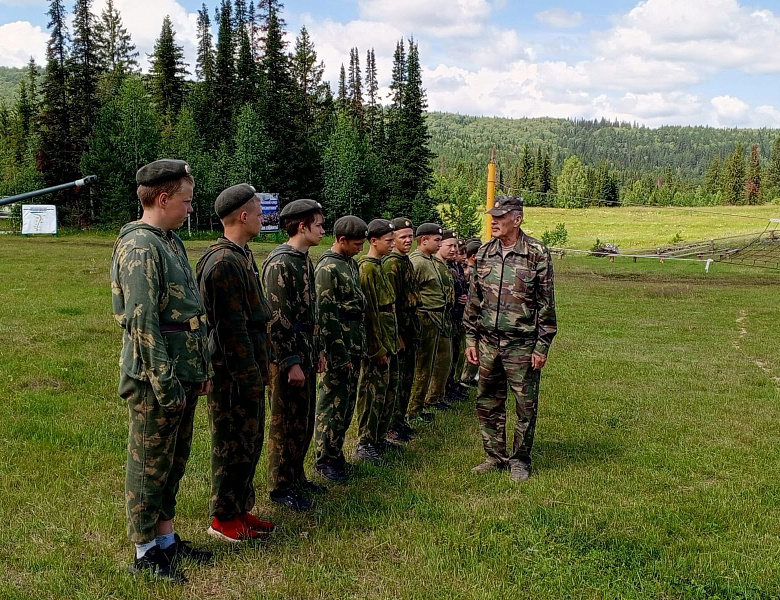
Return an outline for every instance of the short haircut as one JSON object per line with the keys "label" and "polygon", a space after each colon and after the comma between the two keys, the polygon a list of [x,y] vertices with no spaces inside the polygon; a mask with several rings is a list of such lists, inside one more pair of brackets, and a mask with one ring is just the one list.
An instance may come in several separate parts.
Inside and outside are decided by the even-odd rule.
{"label": "short haircut", "polygon": [[301,223],[306,227],[311,227],[314,223],[317,216],[324,216],[322,212],[318,210],[299,216],[282,218],[280,225],[285,231],[290,239],[298,233],[299,226]]}
{"label": "short haircut", "polygon": [[162,193],[166,193],[170,196],[174,195],[180,191],[184,182],[188,182],[194,186],[194,178],[190,175],[177,179],[150,186],[144,185],[139,185],[137,189],[137,195],[141,203],[144,208],[149,208],[154,206],[155,199]]}

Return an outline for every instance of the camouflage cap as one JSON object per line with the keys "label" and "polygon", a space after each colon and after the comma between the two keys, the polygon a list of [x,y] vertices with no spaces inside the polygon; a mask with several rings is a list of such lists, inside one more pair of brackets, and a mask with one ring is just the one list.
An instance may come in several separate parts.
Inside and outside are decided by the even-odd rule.
{"label": "camouflage cap", "polygon": [[411,219],[404,217],[397,217],[390,222],[394,225],[396,231],[409,228],[414,229]]}
{"label": "camouflage cap", "polygon": [[466,246],[467,257],[474,256],[478,251],[482,244],[481,240],[477,239],[471,239],[467,241]]}
{"label": "camouflage cap", "polygon": [[145,165],[136,171],[136,181],[138,185],[153,186],[191,176],[191,169],[187,162],[182,160],[170,159],[161,159]]}
{"label": "camouflage cap", "polygon": [[380,238],[395,231],[395,227],[389,220],[383,219],[373,219],[368,225],[367,236],[369,239],[374,238]]}
{"label": "camouflage cap", "polygon": [[336,239],[344,235],[347,239],[363,239],[368,238],[368,226],[363,220],[358,217],[349,215],[339,218],[334,225],[334,235]]}
{"label": "camouflage cap", "polygon": [[523,205],[524,201],[521,196],[511,195],[503,195],[495,197],[494,208],[486,212],[493,216],[501,216],[513,210],[523,211]]}
{"label": "camouflage cap", "polygon": [[256,191],[254,187],[245,183],[232,186],[222,191],[217,198],[215,202],[214,209],[217,216],[221,219],[241,207],[256,195]]}
{"label": "camouflage cap", "polygon": [[287,218],[300,217],[316,211],[322,212],[322,205],[317,201],[310,199],[298,199],[287,204],[282,210],[279,217],[283,219]]}
{"label": "camouflage cap", "polygon": [[456,233],[454,230],[448,229],[443,229],[442,232],[442,240],[456,239],[457,237]]}
{"label": "camouflage cap", "polygon": [[434,223],[423,223],[416,229],[415,237],[419,237],[425,235],[442,235],[443,232],[442,227]]}

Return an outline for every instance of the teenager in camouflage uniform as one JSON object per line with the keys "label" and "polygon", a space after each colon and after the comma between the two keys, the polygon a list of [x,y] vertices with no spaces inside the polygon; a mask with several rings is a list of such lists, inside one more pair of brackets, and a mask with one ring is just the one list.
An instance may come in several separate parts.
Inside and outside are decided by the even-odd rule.
{"label": "teenager in camouflage uniform", "polygon": [[454,328],[452,318],[452,310],[455,303],[455,291],[454,282],[447,263],[455,258],[457,251],[457,239],[453,230],[443,229],[441,248],[433,257],[433,263],[436,268],[445,301],[437,343],[430,386],[425,399],[425,406],[430,409],[441,410],[447,410],[452,407],[445,399],[446,386],[453,360],[453,346]]}
{"label": "teenager in camouflage uniform", "polygon": [[358,444],[354,453],[355,459],[379,462],[383,451],[397,444],[384,439],[392,418],[398,384],[398,374],[397,357],[400,346],[395,309],[395,293],[382,268],[382,258],[392,252],[394,241],[394,228],[391,222],[383,219],[374,219],[368,225],[368,238],[371,245],[368,254],[360,259],[360,284],[366,299],[366,337],[367,353],[362,363],[358,389],[357,407],[358,419]]}
{"label": "teenager in camouflage uniform", "polygon": [[453,351],[452,364],[446,386],[446,397],[453,400],[461,400],[465,399],[465,394],[456,377],[456,371],[462,355],[461,348],[463,336],[463,318],[468,295],[468,283],[465,273],[464,266],[466,262],[466,241],[458,238],[456,256],[447,262],[454,284],[454,293],[455,301],[451,311],[453,327],[452,347]]}
{"label": "teenager in camouflage uniform", "polygon": [[417,349],[420,342],[420,329],[417,314],[418,304],[414,268],[408,255],[414,240],[414,229],[411,221],[403,216],[391,221],[395,228],[394,250],[383,259],[383,269],[394,290],[396,298],[396,315],[402,345],[398,355],[399,382],[395,408],[388,436],[391,440],[410,441],[415,431],[407,421],[406,416],[413,383],[416,363]]}
{"label": "teenager in camouflage uniform", "polygon": [[183,244],[173,230],[181,226],[192,211],[193,180],[187,162],[175,160],[159,160],[145,166],[137,171],[138,195],[144,209],[142,219],[123,226],[114,246],[111,268],[111,282],[114,317],[123,330],[119,394],[128,403],[129,423],[125,493],[129,538],[137,547],[131,571],[152,573],[162,578],[177,581],[186,579],[171,566],[175,557],[185,555],[201,562],[209,562],[212,553],[193,549],[173,531],[177,492],[191,449],[194,416],[198,397],[209,392],[211,367],[203,319],[205,311]]}
{"label": "teenager in camouflage uniform", "polygon": [[441,330],[445,325],[444,321],[446,300],[439,269],[435,265],[433,256],[441,247],[442,228],[438,224],[424,223],[417,228],[416,235],[418,242],[418,248],[410,254],[410,259],[414,267],[418,301],[417,315],[420,328],[420,343],[417,350],[415,373],[406,417],[413,420],[429,421],[433,419],[433,414],[423,410],[433,374],[437,346]]}
{"label": "teenager in camouflage uniform", "polygon": [[[481,240],[477,238],[470,238],[466,244],[466,254],[467,284],[470,288],[476,276],[476,270],[474,266],[475,258],[478,251],[482,244]],[[460,380],[461,386],[473,387],[477,385],[477,378],[479,366],[471,363],[467,358],[464,362]],[[464,324],[464,332],[465,330],[465,322]]]}
{"label": "teenager in camouflage uniform", "polygon": [[301,199],[287,204],[280,213],[280,224],[290,237],[289,241],[276,247],[263,264],[262,278],[265,295],[271,309],[269,333],[272,346],[269,383],[271,415],[268,444],[269,469],[268,476],[268,487],[271,500],[295,510],[309,510],[313,503],[300,491],[323,492],[325,488],[308,480],[304,472],[304,460],[314,432],[316,393],[316,374],[323,366],[316,344],[316,309],[314,271],[308,249],[319,244],[324,234],[322,206],[313,200]]}
{"label": "teenager in camouflage uniform", "polygon": [[267,331],[270,312],[261,290],[258,269],[248,243],[262,230],[262,210],[259,197],[250,184],[239,184],[224,190],[215,201],[215,211],[224,226],[224,235],[211,245],[197,264],[196,273],[206,309],[212,344],[212,360],[215,374],[208,402],[212,452],[211,457],[212,476],[210,514],[213,519],[207,533],[221,540],[236,543],[256,538],[262,533],[273,531],[274,525],[251,514],[255,501],[254,476],[262,449],[265,418],[265,385],[268,375]]}
{"label": "teenager in camouflage uniform", "polygon": [[355,411],[360,366],[365,352],[365,329],[363,321],[366,308],[366,300],[361,288],[359,269],[354,257],[362,251],[368,234],[366,222],[356,216],[344,216],[334,223],[335,241],[331,249],[321,256],[315,269],[315,275],[320,341],[324,352],[326,368],[322,376],[316,410],[315,442],[316,456],[315,471],[327,479],[334,481],[344,481],[348,478],[343,448],[346,433]]}
{"label": "teenager in camouflage uniform", "polygon": [[[476,277],[472,282],[467,310],[467,359],[480,366],[477,399],[477,413],[487,460],[472,470],[481,472],[510,467],[513,481],[525,481],[531,474],[531,457],[537,413],[540,373],[546,362],[549,349],[557,330],[552,259],[546,246],[522,232],[523,202],[520,196],[498,196],[491,211],[493,240],[480,248],[475,261]],[[512,453],[508,455],[506,447],[506,414],[507,382],[515,395],[517,418]]]}

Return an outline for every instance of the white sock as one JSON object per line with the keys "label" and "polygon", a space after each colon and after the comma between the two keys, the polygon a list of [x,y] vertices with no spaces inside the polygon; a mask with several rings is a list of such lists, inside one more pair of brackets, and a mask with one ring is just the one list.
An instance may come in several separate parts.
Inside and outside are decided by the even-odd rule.
{"label": "white sock", "polygon": [[147,543],[141,544],[136,544],[136,558],[139,559],[143,557],[146,553],[149,550],[157,545],[157,541],[156,539]]}
{"label": "white sock", "polygon": [[170,532],[172,533],[162,535],[158,535],[155,540],[157,545],[159,545],[161,549],[165,550],[175,543],[175,532]]}

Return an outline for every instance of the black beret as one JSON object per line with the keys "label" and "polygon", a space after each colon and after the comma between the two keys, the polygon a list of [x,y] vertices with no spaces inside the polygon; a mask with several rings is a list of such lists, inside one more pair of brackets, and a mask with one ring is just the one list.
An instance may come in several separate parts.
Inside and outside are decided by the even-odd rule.
{"label": "black beret", "polygon": [[478,251],[482,244],[481,240],[475,239],[469,239],[466,244],[467,257],[474,256]]}
{"label": "black beret", "polygon": [[465,248],[467,244],[466,240],[464,239],[460,239],[459,237],[458,242],[458,247],[461,248]]}
{"label": "black beret", "polygon": [[495,197],[494,208],[486,212],[493,216],[501,216],[513,210],[518,210],[523,211],[524,200],[521,196],[511,195],[503,195]]}
{"label": "black beret", "polygon": [[389,220],[383,219],[373,219],[368,225],[368,238],[380,238],[395,231],[395,227]]}
{"label": "black beret", "polygon": [[310,199],[299,199],[288,203],[282,210],[280,214],[281,219],[297,217],[303,216],[309,213],[317,211],[322,212],[322,205],[317,201]]}
{"label": "black beret", "polygon": [[216,215],[221,219],[241,207],[256,195],[256,191],[254,187],[245,183],[232,186],[222,191],[216,199],[214,207]]}
{"label": "black beret", "polygon": [[443,232],[441,227],[439,225],[432,223],[423,223],[417,228],[416,232],[415,237],[419,237],[423,235],[442,235]]}
{"label": "black beret", "polygon": [[358,217],[349,215],[339,218],[334,225],[334,235],[337,239],[342,236],[345,236],[349,239],[363,239],[368,238],[368,227],[364,221]]}
{"label": "black beret", "polygon": [[457,237],[455,231],[450,229],[443,229],[442,232],[442,238],[443,242],[445,240],[452,239]]}
{"label": "black beret", "polygon": [[191,170],[189,164],[182,160],[170,159],[162,159],[150,163],[137,170],[136,177],[137,185],[152,186],[180,179],[191,175]]}
{"label": "black beret", "polygon": [[406,217],[397,217],[391,221],[396,230],[411,228],[413,229],[413,225],[411,220]]}

